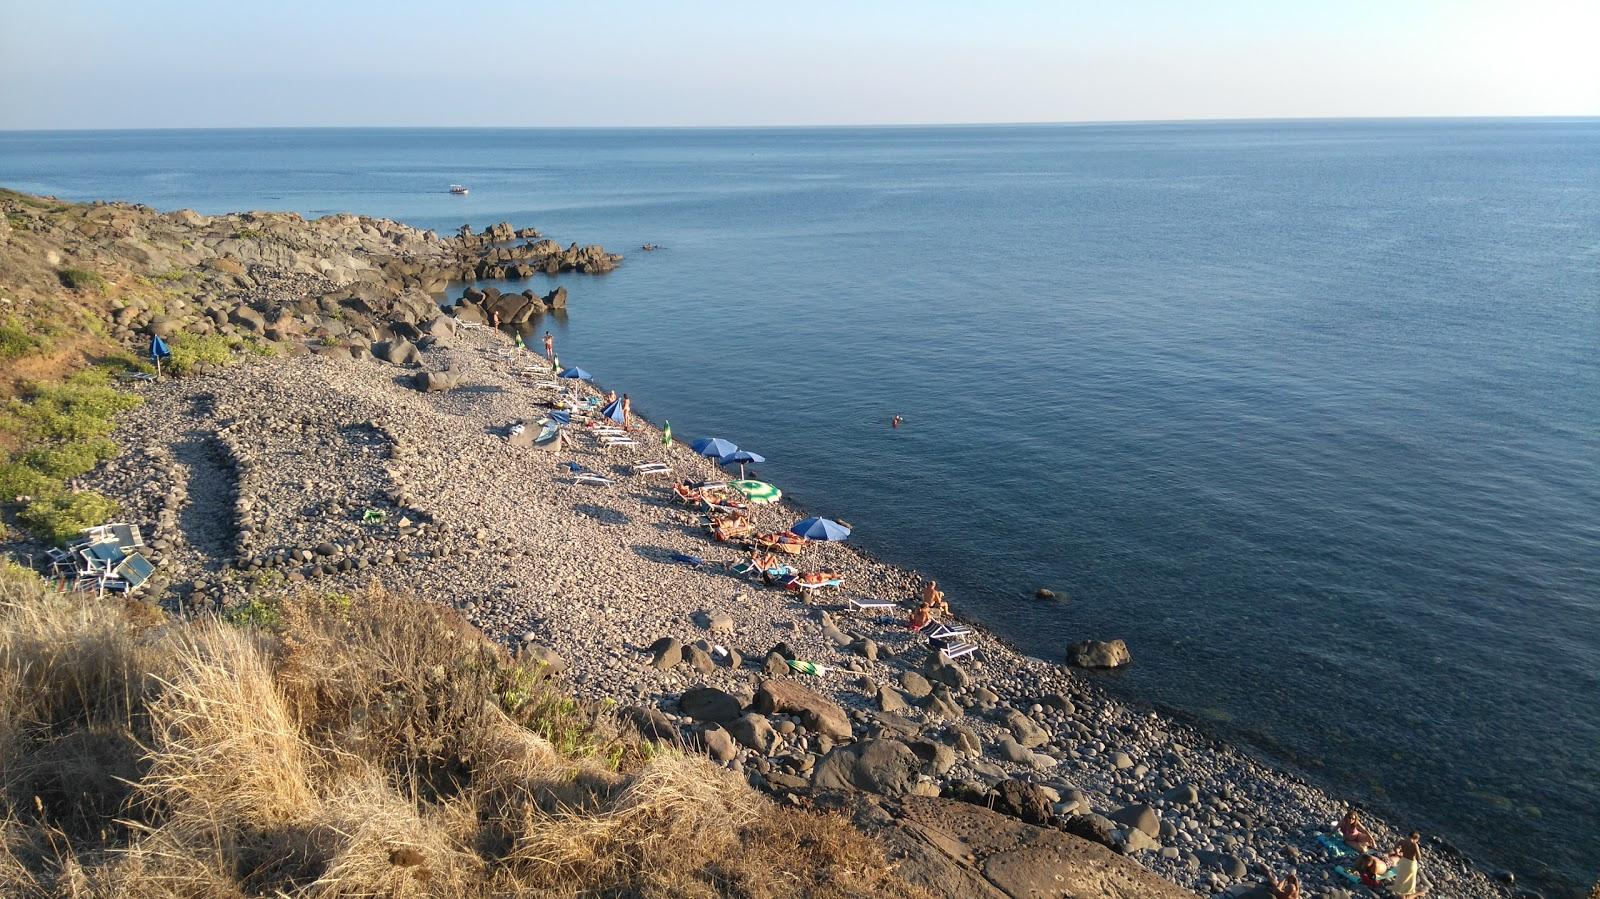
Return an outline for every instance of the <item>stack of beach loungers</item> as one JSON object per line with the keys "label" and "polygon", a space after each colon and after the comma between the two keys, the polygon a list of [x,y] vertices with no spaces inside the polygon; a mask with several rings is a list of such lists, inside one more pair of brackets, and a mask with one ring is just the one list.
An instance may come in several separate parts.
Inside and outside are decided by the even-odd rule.
{"label": "stack of beach loungers", "polygon": [[143,586],[154,573],[154,566],[139,550],[145,546],[139,528],[130,524],[116,523],[90,528],[83,532],[85,538],[65,549],[51,549],[48,554],[53,578],[73,591],[92,590],[103,595],[107,592],[129,593]]}

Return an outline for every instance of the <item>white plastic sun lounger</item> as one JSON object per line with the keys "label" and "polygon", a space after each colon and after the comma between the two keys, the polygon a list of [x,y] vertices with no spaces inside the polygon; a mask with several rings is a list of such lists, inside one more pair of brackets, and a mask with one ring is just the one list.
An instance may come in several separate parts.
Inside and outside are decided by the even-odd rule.
{"label": "white plastic sun lounger", "polygon": [[838,589],[842,587],[843,579],[832,579],[832,580],[811,584],[795,581],[794,586],[801,594],[809,594],[829,589]]}
{"label": "white plastic sun lounger", "polygon": [[627,432],[621,428],[599,427],[590,429],[590,433],[598,437],[617,436],[627,436]]}
{"label": "white plastic sun lounger", "polygon": [[613,482],[609,479],[598,475],[590,474],[580,474],[575,477],[574,482],[578,484],[590,486],[610,486]]}
{"label": "white plastic sun lounger", "polygon": [[653,475],[670,474],[672,470],[671,467],[663,463],[655,462],[635,465],[633,469],[636,474],[645,475]]}
{"label": "white plastic sun lounger", "polygon": [[856,612],[884,612],[893,610],[896,604],[890,601],[871,599],[865,599],[849,598],[846,603],[849,609]]}
{"label": "white plastic sun lounger", "polygon": [[617,436],[619,437],[604,437],[600,438],[601,445],[606,447],[619,446],[633,446],[638,445],[636,441],[627,437]]}
{"label": "white plastic sun lounger", "polygon": [[967,643],[945,648],[941,651],[945,658],[952,661],[964,657],[973,653],[977,650],[977,645],[973,643]]}
{"label": "white plastic sun lounger", "polygon": [[934,631],[928,634],[929,639],[946,639],[966,636],[972,633],[971,629],[967,628],[953,628],[940,623]]}

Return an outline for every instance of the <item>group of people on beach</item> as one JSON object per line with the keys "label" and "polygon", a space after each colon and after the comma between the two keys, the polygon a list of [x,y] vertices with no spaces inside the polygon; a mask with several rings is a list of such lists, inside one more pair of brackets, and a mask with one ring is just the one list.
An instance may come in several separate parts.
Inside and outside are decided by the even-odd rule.
{"label": "group of people on beach", "polygon": [[[1351,807],[1337,825],[1338,837],[1343,844],[1359,854],[1359,858],[1349,871],[1362,885],[1376,894],[1391,899],[1419,899],[1428,893],[1421,876],[1420,834],[1414,830],[1388,852],[1378,851],[1377,840],[1363,823],[1357,810]],[[1264,886],[1274,899],[1302,899],[1302,889],[1298,874],[1291,871],[1281,880],[1264,868],[1265,879]]]}
{"label": "group of people on beach", "polygon": [[907,627],[913,632],[920,632],[936,622],[941,615],[949,615],[950,608],[936,581],[930,578],[925,583],[922,589],[918,607],[912,612],[908,620]]}
{"label": "group of people on beach", "polygon": [[1425,894],[1426,889],[1422,884],[1421,868],[1420,833],[1413,830],[1389,852],[1378,852],[1376,839],[1363,823],[1357,810],[1352,807],[1338,823],[1339,836],[1344,843],[1361,854],[1353,869],[1363,885],[1381,894],[1401,899],[1417,899]]}

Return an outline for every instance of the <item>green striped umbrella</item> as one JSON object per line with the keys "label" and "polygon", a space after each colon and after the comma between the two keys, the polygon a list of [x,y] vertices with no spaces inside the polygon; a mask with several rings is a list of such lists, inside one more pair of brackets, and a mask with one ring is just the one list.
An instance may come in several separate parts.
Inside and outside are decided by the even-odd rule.
{"label": "green striped umbrella", "polygon": [[754,480],[737,480],[730,483],[731,488],[746,497],[748,501],[754,504],[769,504],[778,501],[782,495],[781,490],[772,484]]}

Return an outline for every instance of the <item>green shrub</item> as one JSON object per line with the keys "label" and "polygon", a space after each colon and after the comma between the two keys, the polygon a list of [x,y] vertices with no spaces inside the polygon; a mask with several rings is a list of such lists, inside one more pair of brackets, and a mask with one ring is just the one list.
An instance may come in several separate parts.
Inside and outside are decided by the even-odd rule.
{"label": "green shrub", "polygon": [[59,493],[37,499],[27,505],[18,516],[19,522],[34,534],[65,545],[87,528],[105,523],[117,514],[118,506],[107,497],[91,492]]}
{"label": "green shrub", "polygon": [[94,437],[84,440],[50,444],[32,448],[22,454],[21,461],[27,466],[51,478],[65,480],[79,477],[89,472],[102,462],[115,457],[119,451],[118,445],[107,437]]}
{"label": "green shrub", "polygon": [[84,269],[73,268],[59,270],[58,275],[61,281],[66,287],[77,290],[103,290],[108,283],[105,277],[96,272]]}
{"label": "green shrub", "polygon": [[233,342],[223,335],[201,335],[182,333],[167,342],[172,355],[164,364],[165,370],[181,375],[193,372],[199,364],[226,365],[233,361]]}
{"label": "green shrub", "polygon": [[114,428],[113,415],[140,407],[144,401],[141,397],[119,391],[110,386],[111,372],[103,367],[80,371],[58,385],[35,385],[23,400],[14,400],[8,405],[4,427],[8,430],[20,430],[21,436],[30,442],[42,440],[85,440],[108,435]]}
{"label": "green shrub", "polygon": [[245,603],[227,610],[223,615],[224,620],[238,626],[271,630],[280,627],[282,620],[281,605],[277,602],[253,596]]}
{"label": "green shrub", "polygon": [[264,238],[265,234],[262,230],[250,228],[235,230],[234,237],[238,239],[255,240],[259,240]]}
{"label": "green shrub", "polygon": [[19,358],[48,346],[48,341],[40,332],[29,328],[22,322],[14,317],[9,317],[0,324],[0,359],[9,360]]}
{"label": "green shrub", "polygon": [[191,273],[185,269],[173,269],[150,276],[151,280],[157,282],[170,282],[182,280]]}
{"label": "green shrub", "polygon": [[0,503],[12,503],[19,497],[39,497],[55,493],[60,489],[60,483],[35,469],[19,461],[0,462]]}

